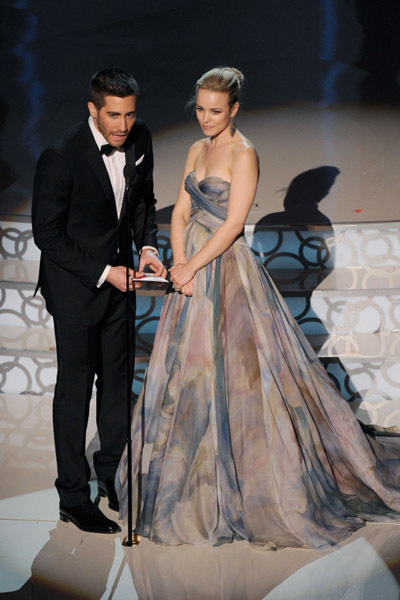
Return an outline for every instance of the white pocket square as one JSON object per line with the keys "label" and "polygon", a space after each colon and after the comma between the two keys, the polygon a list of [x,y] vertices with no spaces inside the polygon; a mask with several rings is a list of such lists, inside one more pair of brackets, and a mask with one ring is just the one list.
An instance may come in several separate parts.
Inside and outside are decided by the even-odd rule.
{"label": "white pocket square", "polygon": [[145,154],[142,154],[140,158],[137,161],[136,159],[135,165],[137,166],[142,163],[142,162],[144,158]]}

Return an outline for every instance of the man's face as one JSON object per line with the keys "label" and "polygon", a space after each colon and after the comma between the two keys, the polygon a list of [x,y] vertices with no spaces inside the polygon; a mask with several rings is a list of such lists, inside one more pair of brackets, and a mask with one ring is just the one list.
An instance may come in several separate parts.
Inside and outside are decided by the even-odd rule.
{"label": "man's face", "polygon": [[117,148],[121,147],[125,142],[128,135],[136,119],[136,111],[137,97],[133,95],[121,98],[116,96],[105,96],[105,105],[99,109],[91,102],[88,103],[89,112],[93,119],[96,127],[107,141],[111,145]]}

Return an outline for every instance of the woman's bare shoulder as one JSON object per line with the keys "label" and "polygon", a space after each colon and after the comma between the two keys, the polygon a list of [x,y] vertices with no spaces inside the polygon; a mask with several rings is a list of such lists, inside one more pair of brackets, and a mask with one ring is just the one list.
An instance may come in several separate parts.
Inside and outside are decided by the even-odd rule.
{"label": "woman's bare shoulder", "polygon": [[244,151],[244,152],[248,151],[252,152],[250,151],[256,152],[253,142],[248,138],[245,136],[240,132],[238,132],[239,136],[239,138],[236,144],[235,145],[235,151],[239,152]]}
{"label": "woman's bare shoulder", "polygon": [[247,138],[240,133],[240,138],[233,148],[233,162],[238,162],[236,161],[252,163],[253,162],[258,164],[258,155],[253,143]]}
{"label": "woman's bare shoulder", "polygon": [[185,174],[186,173],[194,169],[194,165],[204,146],[205,140],[198,140],[191,145],[188,152],[186,160]]}
{"label": "woman's bare shoulder", "polygon": [[203,149],[204,148],[208,138],[206,138],[198,140],[191,145],[189,149],[189,154],[198,155]]}

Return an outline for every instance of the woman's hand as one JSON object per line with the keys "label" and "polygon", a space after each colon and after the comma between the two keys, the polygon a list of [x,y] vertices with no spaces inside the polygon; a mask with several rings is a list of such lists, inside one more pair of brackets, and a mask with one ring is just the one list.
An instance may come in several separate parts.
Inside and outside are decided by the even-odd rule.
{"label": "woman's hand", "polygon": [[180,292],[186,296],[187,296],[191,297],[193,294],[193,280],[191,280],[191,281],[183,286],[182,287]]}
{"label": "woman's hand", "polygon": [[180,288],[182,289],[185,285],[192,281],[195,275],[195,270],[187,263],[179,263],[169,268],[170,278],[175,288],[175,289]]}

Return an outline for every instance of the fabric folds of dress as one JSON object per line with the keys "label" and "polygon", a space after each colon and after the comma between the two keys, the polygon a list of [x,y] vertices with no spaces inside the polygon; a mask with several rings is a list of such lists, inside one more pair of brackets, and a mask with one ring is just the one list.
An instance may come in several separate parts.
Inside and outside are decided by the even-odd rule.
{"label": "fabric folds of dress", "polygon": [[[143,388],[135,409],[132,423],[133,511],[137,532],[161,544],[218,544],[238,538],[273,547],[300,546],[317,548],[336,544],[369,520],[391,520],[400,518],[400,449],[395,445],[379,443],[363,433],[351,409],[335,388],[265,269],[254,256],[241,235],[228,250],[196,274],[192,298],[173,292],[166,296]],[[226,218],[230,184],[221,178],[210,177],[198,182],[193,171],[186,179],[186,188],[192,200],[192,214],[185,232],[186,255],[188,259],[201,248]],[[116,482],[123,518],[127,511],[127,469],[125,452],[119,467]]]}

